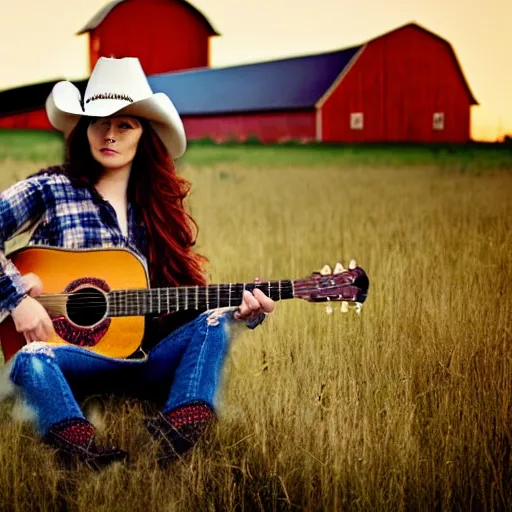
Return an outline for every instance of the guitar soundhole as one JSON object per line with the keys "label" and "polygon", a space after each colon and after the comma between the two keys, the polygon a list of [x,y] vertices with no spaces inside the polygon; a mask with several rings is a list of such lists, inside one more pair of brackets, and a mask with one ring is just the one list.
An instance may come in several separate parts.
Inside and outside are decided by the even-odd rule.
{"label": "guitar soundhole", "polygon": [[67,306],[67,313],[69,320],[77,325],[85,327],[91,326],[99,322],[105,315],[107,307],[107,301],[104,293],[96,288],[88,287],[78,289],[68,297]]}

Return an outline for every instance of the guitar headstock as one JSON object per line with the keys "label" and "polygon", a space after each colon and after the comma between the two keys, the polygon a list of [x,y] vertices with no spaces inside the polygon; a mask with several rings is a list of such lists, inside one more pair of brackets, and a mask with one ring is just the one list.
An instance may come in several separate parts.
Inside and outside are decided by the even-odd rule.
{"label": "guitar headstock", "polygon": [[314,272],[310,277],[294,281],[294,296],[312,302],[328,302],[327,312],[332,314],[332,307],[331,302],[341,302],[341,312],[348,312],[350,306],[354,307],[356,313],[360,313],[361,307],[367,297],[369,286],[369,278],[363,269],[357,265],[355,260],[351,260],[347,270],[341,263],[337,263],[333,270],[326,264],[320,271]]}

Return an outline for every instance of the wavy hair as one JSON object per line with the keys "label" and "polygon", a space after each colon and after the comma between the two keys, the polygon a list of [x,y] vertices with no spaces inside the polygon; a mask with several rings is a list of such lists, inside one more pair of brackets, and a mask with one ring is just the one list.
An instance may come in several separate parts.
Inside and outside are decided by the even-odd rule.
{"label": "wavy hair", "polygon": [[[143,131],[132,166],[128,190],[129,200],[135,203],[140,209],[147,235],[148,245],[148,261],[151,284],[153,287],[162,286],[206,285],[206,276],[203,268],[208,259],[192,251],[197,239],[198,227],[192,217],[185,211],[184,200],[189,193],[191,186],[189,181],[177,175],[174,165],[165,145],[147,120],[139,118]],[[66,162],[64,174],[91,187],[97,183],[102,173],[102,167],[92,156],[87,136],[87,128],[92,118],[82,117],[67,139],[66,148]]]}

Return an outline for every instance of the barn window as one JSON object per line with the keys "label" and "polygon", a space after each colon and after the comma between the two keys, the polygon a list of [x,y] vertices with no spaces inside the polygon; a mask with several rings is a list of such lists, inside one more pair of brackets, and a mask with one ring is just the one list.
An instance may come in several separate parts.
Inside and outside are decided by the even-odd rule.
{"label": "barn window", "polygon": [[350,128],[353,130],[363,130],[364,122],[364,117],[363,113],[359,112],[355,112],[357,113],[351,113],[350,116]]}
{"label": "barn window", "polygon": [[444,130],[444,113],[442,112],[437,112],[433,114],[433,130],[437,130],[440,131]]}

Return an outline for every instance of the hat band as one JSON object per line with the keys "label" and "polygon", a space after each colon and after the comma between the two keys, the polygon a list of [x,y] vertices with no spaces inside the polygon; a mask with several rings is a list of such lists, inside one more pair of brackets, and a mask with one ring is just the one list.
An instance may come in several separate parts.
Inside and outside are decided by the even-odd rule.
{"label": "hat band", "polygon": [[130,102],[131,104],[134,100],[130,97],[124,94],[112,93],[101,93],[93,96],[89,98],[85,101],[85,104],[88,104],[90,102],[102,99],[124,100]]}

